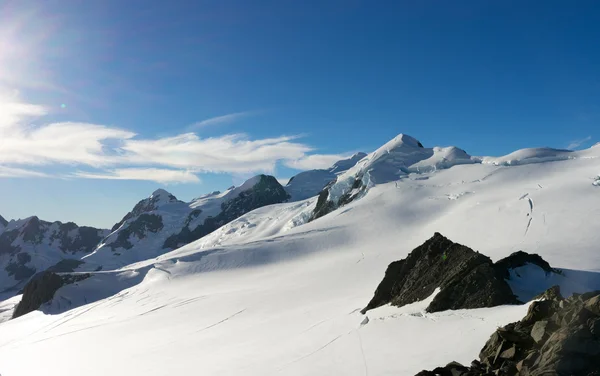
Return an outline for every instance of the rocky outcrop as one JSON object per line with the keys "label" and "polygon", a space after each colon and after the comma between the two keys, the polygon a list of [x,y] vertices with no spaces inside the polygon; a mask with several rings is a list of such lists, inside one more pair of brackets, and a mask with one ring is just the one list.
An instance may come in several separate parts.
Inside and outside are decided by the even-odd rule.
{"label": "rocky outcrop", "polygon": [[488,257],[472,250],[465,246],[453,242],[436,232],[433,237],[411,252],[405,259],[393,262],[388,267],[382,281],[376,290],[374,296],[362,312],[390,303],[397,306],[401,306],[425,299],[433,294],[436,288],[441,289],[427,308],[428,313],[452,309],[456,309],[490,307],[505,304],[515,304],[519,303],[509,286],[504,279],[504,266],[496,267]]}
{"label": "rocky outcrop", "polygon": [[0,215],[0,227],[5,227],[8,223],[8,222],[5,218]]}
{"label": "rocky outcrop", "polygon": [[479,354],[479,360],[474,360],[469,368],[455,363],[429,371],[423,371],[418,374],[422,376],[445,375],[467,376],[472,375],[519,375],[523,376],[554,375],[600,375],[600,291],[590,292],[583,294],[576,294],[563,300],[557,285],[542,295],[543,300],[533,302],[530,306],[527,314],[521,321],[509,324],[495,331]]}
{"label": "rocky outcrop", "polygon": [[80,281],[89,277],[89,274],[61,275],[48,271],[44,271],[33,277],[26,285],[23,291],[23,295],[21,301],[17,306],[13,314],[13,318],[16,318],[38,309],[45,303],[51,301],[56,291],[66,285]]}

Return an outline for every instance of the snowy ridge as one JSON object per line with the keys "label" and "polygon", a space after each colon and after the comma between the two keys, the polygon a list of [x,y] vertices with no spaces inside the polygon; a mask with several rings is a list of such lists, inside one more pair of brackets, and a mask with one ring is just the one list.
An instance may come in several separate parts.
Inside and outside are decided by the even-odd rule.
{"label": "snowy ridge", "polygon": [[495,165],[502,165],[506,166],[519,165],[534,163],[538,163],[573,159],[577,157],[577,153],[573,151],[548,148],[528,148],[519,150],[502,157],[485,157],[482,159],[482,163],[487,163]]}

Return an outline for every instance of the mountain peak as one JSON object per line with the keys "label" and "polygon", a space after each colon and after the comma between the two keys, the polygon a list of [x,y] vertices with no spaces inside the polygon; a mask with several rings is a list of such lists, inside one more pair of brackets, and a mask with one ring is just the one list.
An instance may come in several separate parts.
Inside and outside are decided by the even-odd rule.
{"label": "mountain peak", "polygon": [[5,218],[0,215],[0,224],[1,226],[5,226],[9,223],[8,222]]}
{"label": "mountain peak", "polygon": [[395,149],[401,147],[424,148],[421,142],[415,138],[411,136],[401,133],[385,144],[379,149],[387,149],[385,150]]}
{"label": "mountain peak", "polygon": [[170,196],[172,197],[176,197],[172,195],[172,194],[165,190],[161,188],[160,188],[156,190],[151,194],[151,198],[160,197],[164,197],[169,198]]}

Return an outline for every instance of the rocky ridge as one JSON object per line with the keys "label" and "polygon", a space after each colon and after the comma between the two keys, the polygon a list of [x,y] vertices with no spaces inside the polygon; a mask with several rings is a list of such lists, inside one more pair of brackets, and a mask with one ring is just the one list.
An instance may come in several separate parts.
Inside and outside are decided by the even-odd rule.
{"label": "rocky ridge", "polygon": [[520,321],[509,324],[495,331],[480,352],[478,360],[474,360],[469,367],[454,362],[430,371],[421,371],[417,376],[442,376],[511,375],[530,376],[553,375],[578,375],[585,376],[600,375],[600,290],[581,294],[576,294],[566,299],[561,296],[559,287],[555,285],[530,305],[527,315]]}
{"label": "rocky ridge", "polygon": [[558,273],[539,256],[519,251],[495,263],[488,257],[463,245],[455,243],[436,232],[433,237],[415,249],[404,259],[393,262],[388,266],[383,279],[377,288],[372,299],[362,311],[364,313],[371,309],[390,303],[396,306],[401,306],[423,300],[432,295],[436,288],[441,288],[427,308],[427,312],[436,312],[451,309],[466,309],[490,307],[506,304],[519,304],[524,302],[519,301],[506,281],[509,277],[511,269],[528,264],[537,265],[549,273]]}

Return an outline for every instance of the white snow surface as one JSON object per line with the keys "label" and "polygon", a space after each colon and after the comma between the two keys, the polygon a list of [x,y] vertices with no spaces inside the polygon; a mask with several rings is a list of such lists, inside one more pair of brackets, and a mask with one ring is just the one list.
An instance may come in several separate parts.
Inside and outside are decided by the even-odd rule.
{"label": "white snow surface", "polygon": [[[383,155],[393,154],[393,161],[405,160],[408,167],[435,156],[436,150],[416,147],[413,139],[404,136],[372,154],[341,176],[370,168],[372,184],[364,197],[308,224],[305,215],[313,209],[316,199],[270,206],[253,211],[204,238],[166,254],[112,271],[94,273],[90,279],[62,288],[44,309],[0,324],[0,372],[4,375],[197,375],[413,375],[423,369],[431,369],[454,360],[469,364],[496,328],[524,317],[528,305],[452,311],[424,314],[425,301],[401,308],[385,306],[361,315],[358,311],[369,302],[389,263],[402,258],[437,232],[498,260],[518,250],[539,254],[554,267],[566,269],[561,284],[576,292],[600,286],[600,254],[597,250],[600,238],[595,219],[600,217],[600,193],[588,180],[597,173],[599,148],[572,153],[574,159],[528,164],[459,164],[425,172],[407,171],[400,181],[381,182],[391,170]],[[520,296],[529,296],[550,282],[530,265],[515,270],[510,283],[518,287]],[[465,161],[465,155],[455,150],[445,155],[457,155],[456,161]]]}
{"label": "white snow surface", "polygon": [[301,172],[293,177],[284,188],[291,197],[290,201],[301,201],[317,195],[322,191],[325,186],[336,179],[338,175],[353,167],[353,166],[367,155],[364,153],[356,153],[350,158],[338,161],[327,169],[318,169]]}
{"label": "white snow surface", "polygon": [[22,295],[15,295],[4,300],[0,302],[0,324],[11,319],[16,305],[20,302]]}

